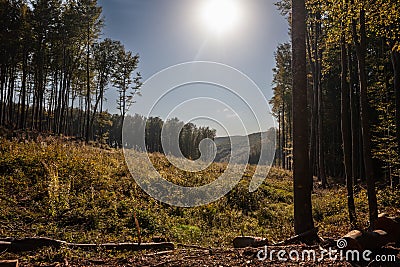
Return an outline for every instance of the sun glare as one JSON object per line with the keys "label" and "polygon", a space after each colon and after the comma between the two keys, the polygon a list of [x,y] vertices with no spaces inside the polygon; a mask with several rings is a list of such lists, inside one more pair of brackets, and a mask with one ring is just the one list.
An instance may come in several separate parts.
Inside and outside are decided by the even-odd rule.
{"label": "sun glare", "polygon": [[218,34],[222,34],[231,30],[234,29],[237,24],[240,17],[240,10],[238,5],[237,0],[207,0],[204,5],[201,11],[201,18],[204,24],[208,30]]}

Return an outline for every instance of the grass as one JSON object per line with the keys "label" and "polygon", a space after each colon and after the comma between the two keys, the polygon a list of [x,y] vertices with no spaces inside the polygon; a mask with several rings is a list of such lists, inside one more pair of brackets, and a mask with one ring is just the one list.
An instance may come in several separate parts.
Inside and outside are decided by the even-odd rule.
{"label": "grass", "polygon": [[[44,236],[72,242],[99,243],[115,241],[122,242],[134,242],[138,240],[133,215],[135,211],[142,231],[142,241],[150,241],[153,236],[163,236],[175,242],[215,247],[230,247],[232,239],[239,235],[263,236],[274,242],[282,240],[293,235],[293,218],[292,181],[291,172],[272,168],[264,184],[254,193],[248,193],[249,180],[256,167],[248,165],[242,180],[228,195],[213,203],[195,208],[184,208],[172,207],[152,199],[137,185],[126,167],[122,151],[113,149],[103,149],[78,143],[62,141],[54,138],[48,138],[37,142],[18,142],[0,139],[0,237],[19,237]],[[337,238],[350,230],[347,213],[346,194],[345,186],[333,185],[331,189],[315,189],[313,195],[313,215],[321,236]],[[221,163],[213,164],[204,171],[196,174],[181,171],[172,166],[162,154],[153,154],[150,159],[165,178],[175,183],[188,186],[199,185],[216,179],[227,166]],[[399,192],[393,192],[388,189],[378,190],[379,212],[387,211],[393,213],[400,208]],[[365,227],[368,209],[365,189],[360,186],[356,194],[356,206],[361,225]],[[148,175],[149,170],[139,163],[144,154],[139,154],[134,175]],[[56,252],[46,249],[40,257],[56,257],[60,251]]]}

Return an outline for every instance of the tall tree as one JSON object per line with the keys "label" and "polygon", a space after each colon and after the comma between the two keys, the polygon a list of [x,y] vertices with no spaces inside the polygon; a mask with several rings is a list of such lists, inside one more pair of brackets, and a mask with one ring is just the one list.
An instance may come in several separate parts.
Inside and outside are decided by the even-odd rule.
{"label": "tall tree", "polygon": [[93,107],[91,119],[90,123],[90,127],[92,130],[98,110],[101,116],[103,109],[103,104],[105,91],[109,83],[114,69],[117,63],[117,59],[118,51],[124,50],[122,44],[118,41],[113,41],[110,39],[106,39],[101,42],[94,44],[93,51],[93,56],[94,64],[93,68],[95,72],[96,78],[96,89],[95,102]]}
{"label": "tall tree", "polygon": [[86,63],[85,67],[86,73],[86,112],[85,125],[86,123],[85,132],[85,137],[87,143],[90,139],[90,125],[91,103],[91,78],[90,59],[91,47],[93,43],[98,37],[103,22],[100,17],[102,10],[102,8],[97,5],[97,0],[78,0],[78,9],[82,15],[82,23],[84,23],[86,31],[85,33],[86,47]]}
{"label": "tall tree", "polygon": [[[306,53],[306,9],[304,0],[292,0],[292,51],[293,58],[292,62],[293,78],[293,90],[292,94],[293,100],[293,145],[294,167],[293,171],[294,181],[294,226],[296,234],[301,234],[310,231],[314,229],[314,224],[312,214],[311,194],[313,181],[310,169],[309,158],[309,120],[306,114],[308,114],[307,101],[307,86]],[[317,239],[316,235],[309,235],[303,239],[308,242]]]}
{"label": "tall tree", "polygon": [[[369,209],[369,219],[371,228],[373,228],[375,222],[378,217],[377,199],[376,197],[375,178],[374,171],[371,152],[371,134],[370,129],[369,106],[367,93],[368,87],[367,83],[366,64],[367,43],[366,24],[366,15],[364,3],[361,3],[358,16],[359,20],[359,33],[357,29],[357,23],[353,16],[352,24],[353,40],[355,46],[357,57],[359,78],[360,94],[361,129],[362,131],[363,151],[365,175],[366,175],[367,189]],[[351,4],[354,9],[354,0],[352,0]]]}
{"label": "tall tree", "polygon": [[343,144],[344,164],[346,180],[347,190],[347,198],[348,208],[350,223],[355,226],[356,222],[356,213],[354,199],[353,182],[352,161],[352,139],[351,130],[350,107],[350,101],[351,87],[349,87],[347,80],[348,62],[347,60],[348,58],[346,46],[345,35],[344,29],[341,38],[341,118],[342,140]]}
{"label": "tall tree", "polygon": [[288,43],[284,43],[279,45],[275,54],[276,66],[273,70],[273,81],[272,81],[274,95],[270,102],[271,105],[272,103],[274,115],[279,119],[278,152],[278,156],[280,159],[281,168],[288,168],[287,163],[290,155],[292,140],[291,135],[291,125],[290,125],[292,113],[291,111],[292,107],[292,76],[291,45]]}
{"label": "tall tree", "polygon": [[140,95],[141,79],[140,73],[136,73],[136,77],[133,77],[133,73],[137,67],[139,62],[139,55],[133,55],[132,52],[127,52],[121,47],[118,52],[117,57],[117,63],[114,71],[112,75],[112,82],[114,86],[118,89],[119,96],[117,100],[117,108],[119,109],[121,118],[120,127],[121,127],[120,131],[122,134],[122,128],[123,122],[128,111],[130,107],[134,102],[134,95]]}

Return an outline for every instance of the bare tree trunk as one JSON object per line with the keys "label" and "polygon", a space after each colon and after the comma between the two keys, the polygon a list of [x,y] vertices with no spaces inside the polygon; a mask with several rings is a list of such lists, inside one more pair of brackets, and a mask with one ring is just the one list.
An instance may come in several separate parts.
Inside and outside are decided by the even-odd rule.
{"label": "bare tree trunk", "polygon": [[[396,129],[397,149],[397,153],[400,157],[400,54],[399,52],[392,49],[391,56],[394,73],[394,81],[395,101],[396,115],[395,117]],[[396,188],[399,184],[399,176],[392,176],[391,183],[392,188]]]}
{"label": "bare tree trunk", "polygon": [[362,138],[363,146],[364,166],[366,178],[369,209],[369,213],[370,227],[373,227],[378,215],[376,192],[375,183],[375,178],[371,153],[371,143],[370,122],[368,110],[367,85],[366,66],[365,62],[366,58],[366,40],[365,17],[365,11],[363,7],[360,11],[360,41],[358,38],[356,23],[353,19],[353,35],[357,54],[359,74],[360,92],[360,102],[361,122]]}
{"label": "bare tree trunk", "polygon": [[8,95],[7,93],[8,98],[7,102],[8,102],[7,121],[8,125],[12,127],[10,128],[14,128],[14,123],[13,125],[14,120],[13,115],[13,105],[14,107],[13,98],[14,94],[15,80],[14,67],[10,67],[10,74],[8,88]]}
{"label": "bare tree trunk", "polygon": [[323,117],[322,111],[323,107],[322,103],[323,99],[322,97],[321,76],[321,57],[322,59],[321,51],[319,47],[319,42],[321,31],[320,15],[318,11],[315,15],[316,22],[314,24],[314,66],[314,75],[313,75],[315,95],[316,99],[314,104],[317,106],[315,108],[317,112],[316,125],[316,148],[318,159],[318,165],[317,172],[319,180],[322,182],[322,187],[325,188],[327,187],[324,152],[323,141]]}
{"label": "bare tree trunk", "polygon": [[286,124],[285,117],[285,106],[284,97],[284,93],[282,93],[282,130],[282,167],[284,169],[286,169],[286,132],[286,127],[285,122]]}
{"label": "bare tree trunk", "polygon": [[316,72],[317,81],[318,103],[318,129],[317,133],[318,147],[318,175],[322,183],[322,187],[325,188],[327,187],[327,181],[325,167],[324,147],[323,144],[323,116],[322,112],[323,106],[322,108],[323,103],[321,82],[321,67],[320,63],[319,56],[318,57]]}
{"label": "bare tree trunk", "polygon": [[[292,0],[292,20],[293,64],[293,99],[292,103],[293,111],[293,145],[294,167],[294,228],[296,234],[301,234],[314,229],[314,224],[312,214],[311,194],[312,186],[312,177],[309,166],[309,124],[307,102],[307,81],[306,58],[306,12],[304,0]],[[316,233],[312,235],[302,238],[302,241],[311,242],[317,239]]]}
{"label": "bare tree trunk", "polygon": [[307,39],[308,56],[310,64],[311,70],[311,71],[313,78],[312,96],[311,119],[311,127],[310,134],[311,132],[310,143],[310,170],[313,176],[317,165],[316,161],[317,141],[316,135],[317,133],[316,128],[317,130],[318,118],[317,114],[318,108],[317,110],[318,103],[316,83],[315,82],[316,78],[315,73],[316,75],[315,65],[313,62],[312,58],[312,54],[310,38],[309,34],[306,35]]}
{"label": "bare tree trunk", "polygon": [[26,107],[26,93],[27,73],[27,54],[28,53],[24,52],[22,66],[22,75],[21,94],[21,105],[19,126],[20,129],[25,129],[25,123],[26,119],[25,115]]}
{"label": "bare tree trunk", "polygon": [[1,75],[0,80],[0,125],[3,125],[4,123],[5,99],[5,92],[6,74],[6,69],[5,64],[4,62],[1,66],[1,72],[0,70]]}
{"label": "bare tree trunk", "polygon": [[343,147],[344,163],[346,180],[347,192],[347,200],[349,216],[350,223],[354,226],[356,223],[356,213],[354,199],[353,183],[352,170],[352,146],[351,141],[352,135],[351,135],[350,104],[350,94],[351,92],[347,82],[347,72],[348,68],[347,55],[344,33],[341,42],[341,70],[342,68],[341,77],[341,121],[342,133]]}
{"label": "bare tree trunk", "polygon": [[[288,109],[288,116],[287,114],[288,123],[287,130],[286,130],[288,135],[287,140],[287,144],[292,143],[292,116],[291,111],[292,110]],[[292,171],[292,161],[293,155],[292,157],[292,152],[290,152],[288,156],[286,161],[287,163],[287,169],[291,171]],[[292,149],[291,151],[294,149],[292,147]]]}
{"label": "bare tree trunk", "polygon": [[359,129],[358,125],[359,117],[356,108],[356,104],[357,98],[353,88],[354,82],[353,69],[352,50],[351,45],[347,45],[348,60],[348,64],[349,82],[350,100],[350,104],[351,128],[351,137],[352,149],[351,147],[352,155],[352,172],[353,184],[357,184],[356,183],[359,177],[359,166],[361,165],[358,150],[359,152],[359,140],[358,135]]}
{"label": "bare tree trunk", "polygon": [[276,158],[277,160],[275,164],[275,166],[280,166],[282,158],[281,151],[281,113],[282,112],[278,111],[278,131],[277,136],[278,150],[277,152],[278,154]]}
{"label": "bare tree trunk", "polygon": [[86,143],[88,143],[90,139],[90,110],[91,106],[90,91],[90,65],[89,67],[90,61],[90,25],[88,22],[87,29],[87,49],[86,54],[87,52],[86,59],[86,78],[87,82],[86,87],[87,85],[86,92],[86,124],[85,137]]}

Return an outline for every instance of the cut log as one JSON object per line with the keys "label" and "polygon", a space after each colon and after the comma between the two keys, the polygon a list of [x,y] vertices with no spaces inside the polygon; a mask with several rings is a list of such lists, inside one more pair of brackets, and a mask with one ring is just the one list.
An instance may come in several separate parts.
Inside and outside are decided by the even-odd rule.
{"label": "cut log", "polygon": [[53,247],[58,248],[62,246],[89,250],[101,248],[113,250],[125,250],[129,251],[150,250],[174,250],[174,244],[170,242],[150,243],[144,243],[140,244],[136,243],[116,243],[94,244],[84,244],[70,243],[63,241],[46,238],[25,238],[23,239],[8,239],[0,240],[0,247],[5,250],[16,253],[20,252],[33,251],[40,249],[44,247]]}
{"label": "cut log", "polygon": [[381,248],[386,245],[390,243],[390,237],[386,231],[380,230],[376,230],[372,232],[368,232],[355,230],[349,233],[342,238],[347,241],[347,245],[340,248],[346,250],[358,250],[360,251],[369,250],[373,251]]}
{"label": "cut log", "polygon": [[18,264],[18,260],[0,260],[0,267],[16,267],[20,266]]}
{"label": "cut log", "polygon": [[340,239],[342,239],[346,240],[347,244],[341,246],[342,249],[353,250],[357,250],[361,251],[363,249],[357,240],[358,239],[362,236],[363,233],[361,231],[357,230],[354,230],[350,232],[343,237]]}
{"label": "cut log", "polygon": [[283,241],[274,244],[274,246],[287,245],[292,244],[298,242],[302,239],[306,239],[311,238],[314,236],[317,236],[319,240],[318,233],[318,228],[314,228],[308,231],[291,237]]}
{"label": "cut log", "polygon": [[400,243],[400,218],[387,217],[385,214],[383,214],[379,216],[374,225],[376,230],[382,230],[388,233],[390,239],[390,243]]}
{"label": "cut log", "polygon": [[242,236],[234,238],[233,243],[234,248],[238,248],[255,247],[260,247],[268,245],[268,240],[258,237],[245,236]]}
{"label": "cut log", "polygon": [[12,239],[11,241],[11,245],[8,250],[10,252],[17,252],[34,251],[40,249],[44,247],[51,247],[58,248],[66,244],[66,242],[47,238],[26,238],[24,239]]}

